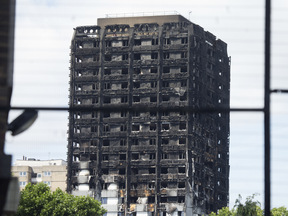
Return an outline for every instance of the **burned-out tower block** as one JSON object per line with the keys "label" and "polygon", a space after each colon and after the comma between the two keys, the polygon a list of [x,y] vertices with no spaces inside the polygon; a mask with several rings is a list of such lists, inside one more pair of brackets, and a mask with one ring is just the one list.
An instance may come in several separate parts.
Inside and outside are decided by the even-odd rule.
{"label": "burned-out tower block", "polygon": [[[127,215],[140,216],[162,216],[203,215],[226,206],[229,200],[229,113],[214,112],[208,113],[172,112],[166,111],[160,112],[148,111],[148,108],[175,108],[180,107],[210,108],[229,107],[230,71],[230,60],[227,54],[227,45],[213,35],[179,15],[163,16],[98,19],[98,26],[83,26],[75,28],[71,45],[70,90],[70,108],[112,108],[112,110],[103,112],[82,110],[69,113],[68,164],[67,191],[75,195],[89,195],[101,200],[103,205],[108,211],[107,216]],[[147,111],[126,111],[125,107],[136,108],[147,108]]]}

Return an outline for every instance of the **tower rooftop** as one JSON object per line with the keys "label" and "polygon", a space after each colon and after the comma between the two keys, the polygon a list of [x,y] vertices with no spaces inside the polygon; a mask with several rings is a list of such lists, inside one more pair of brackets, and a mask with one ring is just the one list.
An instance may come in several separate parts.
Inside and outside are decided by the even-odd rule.
{"label": "tower rooftop", "polygon": [[125,17],[116,17],[102,18],[98,18],[97,21],[97,25],[103,28],[108,25],[114,25],[127,24],[131,27],[134,27],[135,24],[148,23],[156,23],[160,25],[160,26],[164,24],[164,23],[175,22],[190,22],[190,21],[181,15],[177,15],[165,15],[149,16],[145,16]]}

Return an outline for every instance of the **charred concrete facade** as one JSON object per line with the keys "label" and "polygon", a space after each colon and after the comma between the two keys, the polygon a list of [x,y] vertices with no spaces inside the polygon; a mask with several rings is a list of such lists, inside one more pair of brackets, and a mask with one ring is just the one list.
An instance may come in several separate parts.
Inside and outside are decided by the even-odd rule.
{"label": "charred concrete facade", "polygon": [[[110,18],[98,19],[98,26],[83,26],[75,28],[71,45],[70,90],[70,108],[106,108],[113,109],[106,112],[83,110],[69,113],[68,164],[67,191],[77,195],[90,195],[101,201],[103,205],[108,211],[107,215],[160,216],[205,215],[227,205],[229,200],[229,113],[209,113],[171,112],[137,111],[137,108],[175,108],[191,107],[200,108],[229,107],[230,71],[230,60],[227,54],[227,45],[222,41],[201,27],[190,22],[180,15],[167,16],[115,19]],[[135,111],[125,111],[125,108],[136,108]]]}

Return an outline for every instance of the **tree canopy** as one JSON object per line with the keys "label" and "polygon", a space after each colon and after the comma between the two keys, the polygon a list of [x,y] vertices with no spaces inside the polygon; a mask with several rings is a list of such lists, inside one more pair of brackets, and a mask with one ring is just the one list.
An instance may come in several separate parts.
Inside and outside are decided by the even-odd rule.
{"label": "tree canopy", "polygon": [[52,193],[49,186],[43,183],[40,183],[33,185],[30,182],[20,194],[20,202],[17,211],[16,215],[19,216],[68,216],[72,215],[79,216],[102,216],[106,211],[101,205],[99,201],[92,198],[88,196],[74,196],[67,193],[58,188]]}
{"label": "tree canopy", "polygon": [[[229,207],[224,207],[218,211],[218,214],[217,214],[213,212],[209,215],[212,216],[217,216],[215,215],[222,216],[263,216],[265,211],[261,209],[260,203],[259,201],[255,201],[254,199],[257,194],[253,194],[252,196],[248,196],[244,204],[240,203],[242,198],[240,194],[238,198],[239,199],[236,199],[234,207],[232,210],[229,210]],[[274,216],[288,216],[288,212],[287,208],[283,206],[284,207],[274,208],[271,211],[271,215]]]}

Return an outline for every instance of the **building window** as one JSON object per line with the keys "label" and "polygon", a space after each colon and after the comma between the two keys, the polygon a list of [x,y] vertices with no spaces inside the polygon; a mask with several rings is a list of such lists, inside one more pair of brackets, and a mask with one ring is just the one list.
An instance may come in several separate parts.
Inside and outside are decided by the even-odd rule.
{"label": "building window", "polygon": [[158,38],[153,38],[152,41],[152,45],[158,45]]}
{"label": "building window", "polygon": [[[151,189],[155,188],[155,183],[153,182],[148,184],[148,188],[152,188]],[[155,198],[154,197],[154,199],[155,199]]]}
{"label": "building window", "polygon": [[107,154],[102,154],[102,160],[104,161],[108,161],[109,159],[109,155]]}
{"label": "building window", "polygon": [[153,81],[152,83],[151,81],[151,88],[156,88],[157,86],[157,81]]}
{"label": "building window", "polygon": [[[153,153],[149,155],[150,160],[151,159],[155,159],[156,157],[156,155],[157,154]],[[155,172],[155,167],[154,169],[154,174]],[[150,173],[150,172],[149,171],[149,173]]]}
{"label": "building window", "polygon": [[169,143],[169,138],[162,138],[161,142],[163,146],[164,145],[168,145]]}
{"label": "building window", "polygon": [[170,57],[170,53],[168,52],[164,52],[163,55],[163,59],[169,59]]}
{"label": "building window", "polygon": [[122,72],[121,70],[122,74],[128,74],[128,68],[122,68]]}
{"label": "building window", "polygon": [[187,58],[187,52],[181,52],[181,58]]}
{"label": "building window", "polygon": [[139,145],[139,140],[137,139],[132,139],[132,145]]}
{"label": "building window", "polygon": [[[133,74],[137,75],[141,73],[141,69],[139,68],[134,68],[133,73]],[[139,85],[139,87],[140,87],[140,86]]]}
{"label": "building window", "polygon": [[168,111],[163,111],[162,114],[162,116],[169,116],[170,112]]}
{"label": "building window", "polygon": [[103,118],[107,118],[110,117],[110,112],[104,111],[103,114]]}
{"label": "building window", "polygon": [[74,104],[80,105],[81,103],[81,99],[79,98],[75,98],[74,100]]}
{"label": "building window", "polygon": [[76,86],[75,84],[75,90],[77,91],[81,91],[82,89],[82,85],[81,84],[77,84]]}
{"label": "building window", "polygon": [[151,53],[151,59],[158,59],[158,53]]}
{"label": "building window", "polygon": [[179,144],[186,144],[186,138],[179,138]]}
{"label": "building window", "polygon": [[[138,168],[131,168],[131,174],[133,175],[138,174]],[[132,159],[133,161],[133,158]]]}
{"label": "building window", "polygon": [[103,101],[104,104],[111,103],[111,98],[109,97],[105,97],[104,96]]}
{"label": "building window", "polygon": [[165,38],[164,41],[164,45],[172,44],[171,43],[170,38]]}
{"label": "building window", "polygon": [[149,168],[149,174],[155,174],[155,168]]}
{"label": "building window", "polygon": [[111,75],[111,69],[104,69],[104,75]]}
{"label": "building window", "polygon": [[179,155],[179,157],[177,158],[181,159],[185,159],[186,157],[186,153],[184,152],[180,152]]}
{"label": "building window", "polygon": [[132,113],[132,117],[139,117],[140,116],[140,112],[138,111],[133,111]]}
{"label": "building window", "polygon": [[[119,171],[119,175],[125,175],[126,173],[126,172],[125,168],[120,168]],[[125,156],[126,156],[126,155],[125,154]],[[119,184],[119,186],[120,186],[120,185]]]}
{"label": "building window", "polygon": [[91,140],[90,143],[91,146],[97,146],[97,140]]}
{"label": "building window", "polygon": [[161,174],[168,174],[168,168],[166,167],[161,167]]}
{"label": "building window", "polygon": [[27,172],[19,172],[19,176],[27,176]]}
{"label": "building window", "polygon": [[104,89],[111,89],[111,84],[109,83],[104,83]]}
{"label": "building window", "polygon": [[182,80],[181,83],[181,87],[186,87],[187,85],[187,80]]}
{"label": "building window", "polygon": [[97,104],[98,102],[98,97],[96,98],[92,98],[92,104]]}
{"label": "building window", "polygon": [[109,170],[105,168],[103,170],[102,168],[102,172],[104,175],[108,175],[109,174]]}
{"label": "building window", "polygon": [[183,196],[178,196],[178,203],[185,203],[185,197]]}
{"label": "building window", "polygon": [[132,153],[131,158],[133,160],[138,160],[139,158],[139,154],[137,153]]}
{"label": "building window", "polygon": [[51,176],[51,172],[49,171],[44,171],[44,176]]}
{"label": "building window", "polygon": [[150,69],[150,73],[157,73],[158,70],[157,67],[153,67]]}
{"label": "building window", "polygon": [[180,96],[180,101],[187,101],[187,93],[183,93],[185,94],[182,96]]}
{"label": "building window", "polygon": [[42,176],[41,172],[40,174],[39,172],[37,175],[37,178],[41,178]]}
{"label": "building window", "polygon": [[185,130],[186,128],[186,122],[180,122],[179,125],[179,130]]}
{"label": "building window", "polygon": [[156,131],[156,123],[150,123],[150,131]]}
{"label": "building window", "polygon": [[156,145],[156,139],[150,139],[149,144],[152,145]]}
{"label": "building window", "polygon": [[101,204],[107,204],[107,202],[108,198],[104,197],[106,198],[101,198]]}
{"label": "building window", "polygon": [[76,126],[75,129],[75,133],[81,133],[81,129],[80,126]]}
{"label": "building window", "polygon": [[91,132],[97,132],[97,126],[91,126]]}
{"label": "building window", "polygon": [[128,46],[128,40],[123,40],[122,42],[122,46]]}
{"label": "building window", "polygon": [[139,131],[140,127],[140,125],[138,124],[132,124],[132,131]]}
{"label": "building window", "polygon": [[167,81],[162,81],[162,87],[169,87],[169,82]]}
{"label": "building window", "polygon": [[75,74],[75,76],[82,76],[82,71],[76,71]]}
{"label": "building window", "polygon": [[133,88],[140,88],[140,82],[133,82]]}
{"label": "building window", "polygon": [[[185,188],[185,182],[178,182],[178,188]],[[178,211],[178,213],[179,213],[179,212]]]}
{"label": "building window", "polygon": [[139,39],[134,39],[134,45],[136,46],[140,46],[141,44],[141,40]]}
{"label": "building window", "polygon": [[122,90],[123,89],[127,89],[128,87],[128,82],[123,82],[121,85]]}
{"label": "building window", "polygon": [[92,118],[98,118],[98,112],[94,111],[96,112],[92,112],[91,114]]}
{"label": "building window", "polygon": [[120,154],[119,157],[120,160],[126,160],[126,154]]}
{"label": "building window", "polygon": [[157,102],[157,96],[153,96],[151,97],[150,98],[150,102]]}
{"label": "building window", "polygon": [[178,173],[185,173],[185,167],[178,167]]}
{"label": "building window", "polygon": [[112,45],[111,41],[105,41],[105,46],[107,47],[111,47],[111,43]]}
{"label": "building window", "polygon": [[182,38],[181,39],[181,44],[187,44],[188,42],[188,38],[186,37]]}
{"label": "building window", "polygon": [[186,112],[184,111],[180,111],[179,114],[181,116],[185,116],[186,114]]}
{"label": "building window", "polygon": [[93,75],[95,76],[99,74],[99,69],[95,69],[97,70],[93,70]]}
{"label": "building window", "polygon": [[49,181],[45,181],[42,183],[49,185],[47,186],[51,186],[51,182]]}
{"label": "building window", "polygon": [[122,60],[128,60],[128,56],[129,58],[128,54],[123,54],[122,56]]}
{"label": "building window", "polygon": [[103,125],[103,131],[105,132],[109,132],[110,130],[110,129],[109,125]]}
{"label": "building window", "polygon": [[170,127],[169,123],[162,123],[162,130],[169,130]]}
{"label": "building window", "polygon": [[168,183],[166,182],[161,182],[161,188],[167,188]]}
{"label": "building window", "polygon": [[92,84],[92,90],[98,90],[98,86],[99,88],[98,83],[94,84]]}
{"label": "building window", "polygon": [[162,95],[162,101],[169,101],[170,100],[170,96],[168,95]]}
{"label": "building window", "polygon": [[99,41],[94,41],[93,43],[93,47],[99,47]]}
{"label": "building window", "polygon": [[134,60],[140,60],[141,58],[141,54],[134,54]]}
{"label": "building window", "polygon": [[[98,63],[99,59],[99,55],[93,55],[93,61],[97,61]],[[105,57],[106,59],[106,56]]]}
{"label": "building window", "polygon": [[112,59],[112,55],[111,54],[107,54],[106,56],[105,54],[105,61],[111,61]]}
{"label": "building window", "polygon": [[110,141],[108,140],[103,140],[103,146],[109,146],[110,145]]}
{"label": "building window", "polygon": [[26,182],[19,182],[19,186],[21,187],[25,187],[26,186]]}
{"label": "building window", "polygon": [[168,154],[164,153],[161,154],[161,159],[168,159]]}
{"label": "building window", "polygon": [[122,139],[121,141],[120,139],[120,146],[126,146],[126,140]]}
{"label": "building window", "polygon": [[187,72],[187,66],[181,66],[180,71],[181,72]]}
{"label": "building window", "polygon": [[127,103],[128,101],[128,97],[126,96],[122,97],[121,98],[121,103]]}
{"label": "building window", "polygon": [[140,102],[140,96],[133,96],[133,102]]}
{"label": "building window", "polygon": [[127,126],[125,125],[121,125],[120,128],[121,131],[127,131]]}
{"label": "building window", "polygon": [[121,111],[121,117],[126,117],[127,115],[127,111]]}

